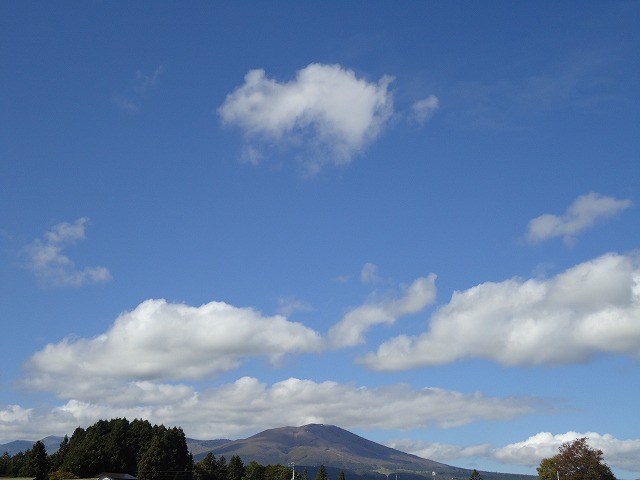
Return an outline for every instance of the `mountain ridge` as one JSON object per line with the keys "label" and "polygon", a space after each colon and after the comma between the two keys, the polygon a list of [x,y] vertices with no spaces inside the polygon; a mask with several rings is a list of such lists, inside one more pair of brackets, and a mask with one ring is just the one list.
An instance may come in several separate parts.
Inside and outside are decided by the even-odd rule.
{"label": "mountain ridge", "polygon": [[[329,470],[349,472],[349,478],[385,480],[388,474],[395,473],[402,476],[403,480],[423,480],[427,478],[454,480],[468,480],[473,470],[452,466],[406,453],[371,441],[334,425],[310,424],[298,427],[282,427],[265,430],[247,438],[231,441],[220,445],[207,452],[202,452],[193,456],[196,461],[211,453],[219,457],[224,455],[227,460],[232,456],[239,456],[245,464],[253,460],[265,465],[270,464],[278,464],[287,465],[292,463],[301,468],[308,467],[308,478],[314,478],[313,473],[321,464]],[[482,472],[483,480],[532,480],[536,476],[493,472]]]}
{"label": "mountain ridge", "polygon": [[[5,452],[12,456],[17,453],[24,452],[32,447],[36,441],[24,440],[15,440],[4,444],[0,444],[0,455],[4,454]],[[39,440],[43,443],[48,454],[55,453],[59,448],[61,442],[63,441],[64,437],[52,436],[48,436]]]}

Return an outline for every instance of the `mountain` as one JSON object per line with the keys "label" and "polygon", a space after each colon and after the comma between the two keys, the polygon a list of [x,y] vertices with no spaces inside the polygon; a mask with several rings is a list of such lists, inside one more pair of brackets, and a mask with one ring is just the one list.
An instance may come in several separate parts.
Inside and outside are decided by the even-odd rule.
{"label": "mountain", "polygon": [[[4,444],[0,444],[0,455],[4,454],[5,452],[12,456],[20,452],[25,452],[31,448],[36,441],[17,440]],[[59,448],[60,444],[63,440],[63,437],[49,436],[41,439],[48,454],[55,453]]]}
{"label": "mountain", "polygon": [[[366,480],[388,480],[387,475],[395,480],[395,475],[404,480],[423,480],[427,477],[437,480],[468,480],[473,471],[451,466],[402,452],[379,444],[332,425],[311,424],[300,427],[285,427],[267,430],[243,440],[230,441],[214,447],[208,451],[219,457],[223,456],[228,460],[235,455],[239,456],[246,465],[253,459],[262,465],[295,463],[297,472],[307,467],[309,478],[314,479],[316,468],[323,464],[327,469],[331,479],[344,469],[346,477]],[[480,472],[484,480],[533,480],[534,476],[488,472]],[[208,452],[203,451],[193,456],[196,461],[202,459]]]}
{"label": "mountain", "polygon": [[231,442],[232,440],[228,439],[206,440],[201,440],[186,438],[187,447],[190,453],[194,456],[196,456],[202,453],[206,454],[211,451],[215,448],[221,445]]}

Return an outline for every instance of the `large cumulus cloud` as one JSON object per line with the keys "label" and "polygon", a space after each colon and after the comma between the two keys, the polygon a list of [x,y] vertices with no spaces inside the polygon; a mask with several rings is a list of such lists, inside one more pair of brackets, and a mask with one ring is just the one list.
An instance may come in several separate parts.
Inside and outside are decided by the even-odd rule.
{"label": "large cumulus cloud", "polygon": [[376,138],[393,112],[393,100],[389,85],[392,79],[385,75],[377,84],[358,77],[354,72],[339,65],[330,65],[313,63],[297,72],[295,79],[283,83],[269,77],[263,69],[250,70],[246,75],[243,84],[227,96],[217,112],[225,124],[238,126],[245,132],[249,143],[245,150],[251,163],[257,163],[263,158],[259,146],[262,142],[278,142],[289,145],[304,144],[301,153],[308,168],[316,171],[322,163],[346,164],[371,141]]}
{"label": "large cumulus cloud", "polygon": [[583,362],[598,354],[623,354],[638,355],[640,348],[640,268],[638,255],[625,255],[610,253],[570,268],[550,279],[510,279],[500,282],[487,282],[466,290],[454,293],[449,303],[438,310],[431,318],[429,330],[420,336],[398,336],[380,345],[376,352],[371,352],[358,360],[374,370],[402,370],[416,367],[441,365],[465,358],[487,358],[506,366],[525,365],[547,365],[577,363]]}

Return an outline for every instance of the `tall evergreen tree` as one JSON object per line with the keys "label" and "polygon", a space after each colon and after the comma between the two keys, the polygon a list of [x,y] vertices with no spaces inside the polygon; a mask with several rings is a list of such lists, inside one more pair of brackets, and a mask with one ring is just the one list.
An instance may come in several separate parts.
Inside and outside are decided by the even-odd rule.
{"label": "tall evergreen tree", "polygon": [[9,452],[4,452],[4,453],[0,458],[0,477],[4,477],[9,476],[10,472],[11,464],[11,456],[7,453]]}
{"label": "tall evergreen tree", "polygon": [[471,475],[469,480],[482,480],[482,478],[479,472],[475,469],[474,469]]}
{"label": "tall evergreen tree", "polygon": [[230,460],[227,471],[227,480],[242,480],[244,476],[245,472],[245,468],[242,459],[237,455],[233,455]]}
{"label": "tall evergreen tree", "polygon": [[339,476],[339,480],[345,480],[345,475],[343,470],[341,470]]}
{"label": "tall evergreen tree", "polygon": [[146,450],[150,446],[153,435],[153,428],[150,422],[146,420],[134,419],[129,425],[127,442],[128,448],[134,458],[133,470],[126,472],[137,477],[138,462]]}
{"label": "tall evergreen tree", "polygon": [[72,472],[78,476],[82,476],[81,467],[82,469],[82,462],[81,453],[83,440],[86,432],[83,428],[77,427],[70,438],[68,451],[63,460],[61,469],[67,471]]}
{"label": "tall evergreen tree", "polygon": [[266,476],[265,474],[266,470],[264,466],[258,463],[257,461],[253,460],[248,465],[245,469],[245,473],[242,480],[265,480]]}
{"label": "tall evergreen tree", "polygon": [[51,466],[51,471],[56,471],[60,470],[63,464],[65,458],[69,450],[70,444],[69,439],[67,435],[65,435],[59,446],[58,450],[50,456]]}
{"label": "tall evergreen tree", "polygon": [[26,460],[26,456],[24,452],[19,452],[12,456],[11,461],[10,472],[10,476],[15,477],[23,476],[23,471],[25,466]]}
{"label": "tall evergreen tree", "polygon": [[110,421],[107,426],[107,430],[104,434],[104,438],[102,444],[105,463],[102,471],[128,473],[134,473],[137,467],[137,461],[135,453],[131,449],[128,441],[129,435],[129,422],[125,419],[118,418]]}
{"label": "tall evergreen tree", "polygon": [[205,457],[194,465],[194,480],[215,480],[217,476],[217,462],[215,456],[211,451]]}
{"label": "tall evergreen tree", "polygon": [[27,476],[32,477],[36,480],[46,480],[50,465],[45,446],[42,441],[36,441],[31,449],[27,450],[25,453],[25,459],[24,472]]}
{"label": "tall evergreen tree", "polygon": [[228,467],[226,459],[222,454],[218,459],[216,463],[215,475],[214,480],[227,480],[228,471]]}
{"label": "tall evergreen tree", "polygon": [[141,480],[191,480],[193,468],[193,460],[186,445],[186,440],[183,431],[178,428],[167,429],[163,427],[155,431],[151,444],[142,456],[138,464],[138,478]]}
{"label": "tall evergreen tree", "polygon": [[328,480],[328,475],[326,469],[324,465],[321,465],[316,475],[315,480]]}

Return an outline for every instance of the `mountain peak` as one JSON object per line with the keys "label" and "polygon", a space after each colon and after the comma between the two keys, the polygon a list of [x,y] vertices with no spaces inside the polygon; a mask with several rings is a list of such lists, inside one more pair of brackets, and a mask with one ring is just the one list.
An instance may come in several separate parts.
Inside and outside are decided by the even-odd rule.
{"label": "mountain peak", "polygon": [[292,462],[297,465],[310,466],[322,465],[359,472],[418,471],[431,471],[436,468],[447,468],[446,465],[402,452],[366,439],[334,425],[318,424],[310,424],[297,427],[289,426],[265,430],[246,439],[229,442],[211,450],[215,455],[229,457],[237,454],[246,462],[255,460],[262,464],[279,463],[285,465]]}
{"label": "mountain peak", "polygon": [[[468,480],[471,474],[471,470],[454,467],[410,454],[373,442],[337,426],[324,424],[309,424],[297,427],[289,426],[265,430],[245,439],[230,441],[209,450],[213,455],[229,457],[239,456],[245,464],[254,460],[263,465],[274,464],[287,465],[292,462],[299,468],[308,468],[309,478],[313,478],[314,472],[321,465],[337,474],[341,470],[347,472],[348,478],[362,480],[385,480],[386,476],[393,473],[405,480],[445,479],[452,480]],[[482,472],[483,480],[535,480],[533,476],[525,475]],[[193,456],[196,461],[207,454],[201,453]]]}

